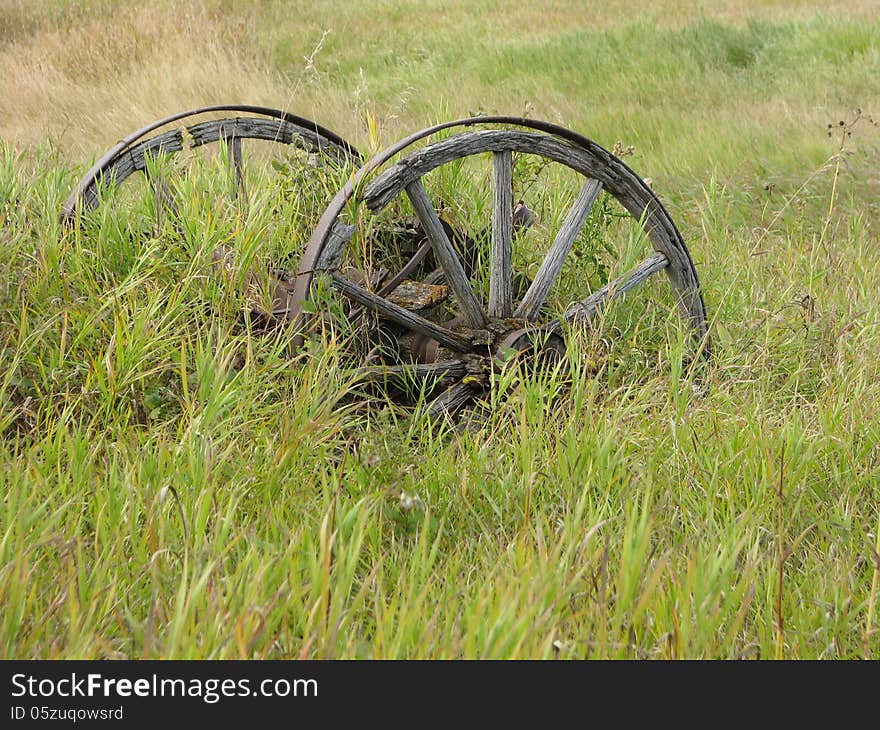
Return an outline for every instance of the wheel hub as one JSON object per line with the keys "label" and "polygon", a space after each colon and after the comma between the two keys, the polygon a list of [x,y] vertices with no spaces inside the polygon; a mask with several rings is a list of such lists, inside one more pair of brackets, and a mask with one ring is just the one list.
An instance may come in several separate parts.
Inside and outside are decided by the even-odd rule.
{"label": "wheel hub", "polygon": [[[566,350],[564,338],[551,328],[531,325],[525,321],[505,319],[490,319],[484,329],[455,329],[471,341],[474,349],[468,359],[479,359],[493,362],[495,366],[508,364],[512,361],[525,359],[539,363],[550,365],[556,364],[564,357]],[[415,344],[414,353],[420,363],[434,363],[444,358],[443,349],[436,340],[426,338]],[[457,320],[453,320],[446,325],[453,326],[461,323]]]}
{"label": "wheel hub", "polygon": [[521,327],[508,330],[497,342],[494,351],[495,358],[504,364],[516,359],[524,358],[537,364],[553,365],[562,360],[566,352],[565,342],[562,336],[547,328],[538,327],[526,328]]}

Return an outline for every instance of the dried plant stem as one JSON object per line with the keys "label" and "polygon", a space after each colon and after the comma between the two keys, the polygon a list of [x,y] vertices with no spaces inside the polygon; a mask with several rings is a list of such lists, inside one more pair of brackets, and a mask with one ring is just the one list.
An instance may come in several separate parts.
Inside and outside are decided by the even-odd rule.
{"label": "dried plant stem", "polygon": [[864,639],[864,659],[871,659],[870,638],[874,631],[873,626],[873,618],[878,590],[878,585],[880,585],[880,509],[878,509],[878,518],[875,533],[875,544],[871,555],[871,559],[874,567],[871,588],[869,596]]}
{"label": "dried plant stem", "polygon": [[778,661],[784,658],[784,622],[782,610],[782,604],[785,552],[783,538],[783,489],[785,454],[784,442],[780,454],[779,483],[776,491],[777,497],[777,543],[778,577],[776,604],[776,650],[775,657]]}

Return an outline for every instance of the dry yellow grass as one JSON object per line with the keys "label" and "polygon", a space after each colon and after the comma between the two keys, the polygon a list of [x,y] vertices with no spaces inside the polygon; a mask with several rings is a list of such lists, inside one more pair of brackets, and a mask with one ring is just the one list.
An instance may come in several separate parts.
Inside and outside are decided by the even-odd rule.
{"label": "dry yellow grass", "polygon": [[160,116],[194,106],[223,102],[247,101],[277,106],[285,104],[284,88],[272,72],[241,52],[235,29],[202,4],[178,3],[148,4],[117,9],[109,18],[80,18],[76,25],[37,31],[5,47],[0,54],[0,65],[6,71],[0,78],[0,95],[10,103],[0,122],[0,135],[20,145],[51,139],[63,149],[80,155],[99,151],[124,134]]}
{"label": "dry yellow grass", "polygon": [[[698,17],[736,24],[751,18],[790,19],[822,13],[875,18],[877,1],[816,3],[787,0],[713,2],[664,0],[634,12],[630,2],[587,3],[564,0],[548,3],[450,2],[308,3],[261,4],[216,0],[120,3],[97,0],[1,0],[0,9],[0,95],[5,107],[0,119],[0,137],[21,148],[48,140],[76,158],[98,154],[121,136],[161,116],[192,107],[216,103],[252,103],[290,109],[319,120],[356,140],[362,139],[360,116],[369,102],[371,78],[348,79],[341,85],[323,75],[304,73],[310,53],[319,46],[325,31],[336,44],[335,58],[344,58],[349,49],[388,51],[388,38],[395,33],[408,33],[430,21],[432,35],[454,39],[462,30],[487,42],[525,37],[538,40],[573,28],[596,29],[616,27],[647,16],[658,25],[675,27]],[[519,112],[523,95],[485,83],[459,83],[452,68],[442,74],[452,85],[444,91],[454,98],[443,102],[454,115],[489,106]],[[413,83],[378,110],[388,140],[425,122],[423,91]],[[562,121],[579,117],[584,100],[559,98],[527,88],[537,100],[528,111]],[[273,62],[271,50],[280,38],[296,46],[299,68],[280,73]],[[320,70],[329,51],[318,49],[316,64]],[[403,58],[413,49],[401,48]]]}

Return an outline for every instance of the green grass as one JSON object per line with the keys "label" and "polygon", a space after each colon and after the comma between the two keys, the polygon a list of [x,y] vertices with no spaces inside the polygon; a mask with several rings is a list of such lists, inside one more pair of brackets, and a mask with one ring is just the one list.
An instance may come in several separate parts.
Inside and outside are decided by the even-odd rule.
{"label": "green grass", "polygon": [[[50,53],[79,18],[108,28],[106,56],[134,32],[113,20],[136,18],[137,6],[58,1],[13,7],[4,30],[4,58],[23,59],[46,47],[46,86],[11,99],[18,121],[0,129],[0,634],[0,657],[247,657],[880,658],[880,305],[878,129],[862,119],[840,143],[838,120],[880,111],[880,26],[856,12],[817,14],[806,3],[772,3],[726,15],[704,4],[674,25],[657,12],[584,15],[575,3],[557,3],[542,21],[497,2],[468,3],[468,20],[412,4],[377,1],[353,6],[205,2],[212,36],[194,35],[193,68],[203,45],[224,38],[223,52],[249,74],[227,102],[262,101],[313,117],[369,148],[364,114],[379,120],[381,144],[435,121],[479,110],[530,114],[566,124],[610,148],[618,139],[637,148],[627,162],[652,183],[686,237],[701,275],[713,328],[714,357],[705,369],[687,366],[687,340],[659,282],[609,312],[598,332],[574,334],[565,364],[535,377],[498,376],[484,428],[464,434],[426,418],[423,399],[412,409],[361,395],[346,370],[345,347],[330,334],[291,360],[286,333],[265,335],[240,325],[246,292],[213,272],[210,253],[223,242],[260,267],[299,249],[319,216],[328,189],[297,200],[280,185],[249,181],[252,203],[246,215],[214,205],[210,177],[183,182],[183,235],[166,226],[143,234],[134,222],[150,215],[149,201],[120,215],[108,208],[76,233],[61,230],[57,212],[93,155],[167,108],[102,133],[88,105],[127,87],[112,74],[85,82]],[[217,92],[182,65],[179,109],[216,100]],[[41,123],[39,93],[58,100],[59,120]],[[333,32],[305,66],[326,28]]]}

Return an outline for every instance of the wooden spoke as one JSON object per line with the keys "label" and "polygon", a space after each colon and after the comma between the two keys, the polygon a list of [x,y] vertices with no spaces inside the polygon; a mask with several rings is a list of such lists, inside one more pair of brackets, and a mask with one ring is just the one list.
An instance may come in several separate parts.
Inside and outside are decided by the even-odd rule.
{"label": "wooden spoke", "polygon": [[161,227],[163,223],[166,211],[170,212],[173,217],[177,212],[176,202],[171,192],[171,188],[168,182],[164,176],[160,174],[148,174],[149,179],[152,186],[156,210],[157,227]]}
{"label": "wooden spoke", "polygon": [[461,381],[450,387],[431,402],[428,407],[428,413],[432,418],[451,417],[480,392],[481,386],[475,383]]}
{"label": "wooden spoke", "polygon": [[432,247],[430,241],[426,241],[419,248],[412,257],[396,275],[384,285],[378,292],[379,296],[386,296],[394,291],[400,284],[405,279],[411,275],[422,262],[430,251]]}
{"label": "wooden spoke", "polygon": [[493,152],[493,204],[490,266],[489,315],[493,317],[510,317],[513,309],[512,230],[513,193],[512,188],[512,151]]}
{"label": "wooden spoke", "polygon": [[485,314],[480,303],[473,290],[459,258],[440,221],[426,190],[419,179],[406,186],[406,190],[433,248],[435,254],[446,275],[447,282],[455,295],[458,305],[467,324],[476,328],[484,327],[486,320]]}
{"label": "wooden spoke", "polygon": [[[397,274],[385,283],[376,294],[380,297],[385,297],[394,292],[406,278],[410,276],[424,259],[431,250],[431,245],[430,241],[425,241],[417,250],[412,257]],[[363,309],[354,310],[349,314],[352,321],[363,313]],[[325,252],[327,249],[327,245],[325,245]]]}
{"label": "wooden spoke", "polygon": [[602,183],[593,179],[588,179],[583,186],[567,216],[531,285],[516,310],[515,316],[533,321],[538,317],[553,284],[558,277],[566,259],[589,214],[602,187]]}
{"label": "wooden spoke", "polygon": [[246,199],[246,192],[244,182],[244,178],[242,156],[242,145],[241,138],[237,136],[227,137],[227,152],[228,162],[234,173],[234,180],[233,185],[234,195],[237,199],[240,193],[242,199]]}
{"label": "wooden spoke", "polygon": [[334,286],[348,298],[376,312],[383,317],[399,324],[413,331],[418,332],[436,340],[442,345],[456,352],[471,352],[474,348],[468,339],[387,300],[348,280],[335,272],[330,273]]}
{"label": "wooden spoke", "polygon": [[[585,299],[571,306],[564,315],[564,319],[572,323],[588,321],[596,315],[604,306],[607,302],[620,297],[646,280],[653,274],[666,268],[669,264],[667,257],[661,253],[655,253],[640,263],[637,267],[611,282],[595,292]],[[557,323],[551,327],[556,331],[561,331],[561,326]]]}
{"label": "wooden spoke", "polygon": [[512,313],[513,292],[512,281],[512,226],[513,197],[512,188],[512,153],[508,150],[493,153],[493,199],[492,232],[490,264],[489,317],[510,317]]}
{"label": "wooden spoke", "polygon": [[444,360],[439,362],[424,364],[415,363],[392,366],[365,367],[358,371],[356,376],[359,381],[364,382],[383,384],[388,383],[399,383],[404,385],[415,382],[427,384],[458,381],[466,375],[466,364],[459,360]]}

